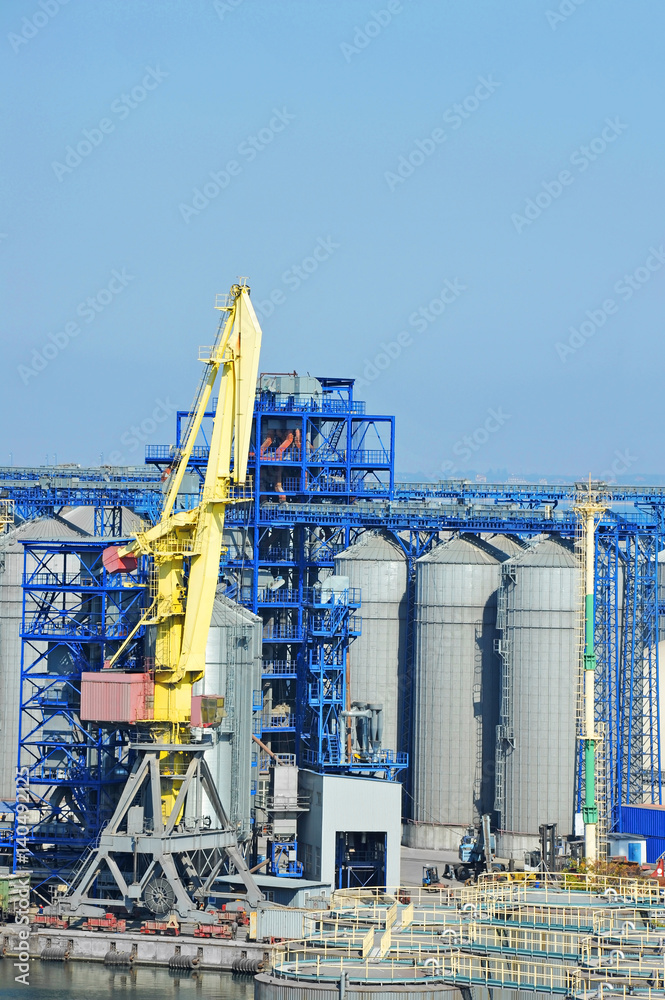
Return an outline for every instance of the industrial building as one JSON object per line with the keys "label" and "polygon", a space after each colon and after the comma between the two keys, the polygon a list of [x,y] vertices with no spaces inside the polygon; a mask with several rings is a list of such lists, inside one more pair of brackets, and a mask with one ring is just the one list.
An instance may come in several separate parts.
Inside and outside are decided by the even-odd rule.
{"label": "industrial building", "polygon": [[[316,894],[341,886],[398,885],[399,841],[412,847],[455,849],[466,830],[490,812],[504,855],[515,858],[539,847],[539,824],[555,824],[561,837],[579,836],[584,791],[580,690],[584,598],[577,501],[592,494],[601,507],[595,533],[596,722],[602,729],[597,785],[602,837],[614,832],[646,833],[650,861],[665,833],[651,818],[661,801],[658,655],[665,491],[645,488],[466,483],[402,484],[395,482],[395,417],[368,413],[350,378],[302,378],[295,375],[259,376],[248,452],[254,493],[226,510],[224,543],[202,679],[194,684],[194,695],[224,698],[224,714],[205,756],[239,849],[269,897],[294,899],[299,879]],[[0,468],[0,491],[11,514],[0,542],[0,726],[0,862],[19,867],[25,842],[38,886],[71,878],[80,857],[108,825],[134,763],[125,725],[114,724],[107,664],[132,636],[134,656],[150,660],[150,629],[140,624],[153,586],[145,558],[128,574],[108,570],[103,551],[159,520],[166,480],[181,452],[190,410],[177,413],[174,443],[147,447],[145,468]],[[178,493],[177,510],[193,509],[206,473],[216,401],[211,400]],[[206,785],[187,803],[182,824],[192,829],[216,807]],[[30,809],[16,812],[15,768],[28,769]],[[150,692],[136,686],[137,719],[149,709]],[[232,868],[219,870],[220,884],[234,877]]]}

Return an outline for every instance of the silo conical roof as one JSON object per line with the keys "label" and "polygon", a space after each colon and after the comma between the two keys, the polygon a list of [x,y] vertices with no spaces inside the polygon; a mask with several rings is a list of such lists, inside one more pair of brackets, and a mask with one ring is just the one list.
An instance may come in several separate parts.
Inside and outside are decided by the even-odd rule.
{"label": "silo conical roof", "polygon": [[563,568],[579,568],[580,564],[571,548],[555,538],[549,538],[527,549],[514,559],[522,567]]}
{"label": "silo conical roof", "polygon": [[504,557],[504,559],[521,556],[525,551],[525,546],[520,544],[516,539],[510,536],[502,534],[495,534],[497,535],[485,536],[483,538],[484,543],[494,549]]}
{"label": "silo conical roof", "polygon": [[214,600],[211,621],[211,626],[215,627],[234,626],[240,623],[250,625],[263,622],[260,618],[244,607],[228,598],[218,589]]}
{"label": "silo conical roof", "polygon": [[23,539],[35,540],[42,539],[58,539],[69,540],[90,538],[89,534],[85,531],[76,527],[59,518],[45,517],[27,521],[12,529],[4,536],[0,537],[0,545],[4,548],[13,544],[17,544]]}
{"label": "silo conical roof", "polygon": [[338,554],[337,558],[341,560],[356,560],[385,561],[406,560],[406,556],[403,550],[396,542],[382,534],[366,532],[353,544]]}
{"label": "silo conical roof", "polygon": [[439,563],[473,565],[492,565],[501,561],[468,538],[458,537],[448,542],[440,544],[417,561],[421,563]]}
{"label": "silo conical roof", "polygon": [[[71,524],[89,534],[94,535],[95,526],[94,507],[83,505],[73,507],[62,513],[62,517]],[[142,530],[145,526],[143,519],[128,507],[122,507],[122,530],[123,536]]]}

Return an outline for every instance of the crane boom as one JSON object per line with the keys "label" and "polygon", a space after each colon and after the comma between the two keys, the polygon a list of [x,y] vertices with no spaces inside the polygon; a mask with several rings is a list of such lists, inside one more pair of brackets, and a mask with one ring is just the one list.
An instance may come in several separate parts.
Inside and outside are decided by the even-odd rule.
{"label": "crane boom", "polygon": [[[133,541],[120,549],[112,548],[105,553],[105,565],[131,568],[139,554],[151,556],[154,563],[153,600],[141,623],[156,627],[155,654],[155,692],[152,722],[166,724],[164,735],[170,742],[178,742],[179,727],[190,722],[192,685],[204,675],[205,652],[218,580],[226,506],[248,497],[245,487],[262,332],[243,278],[218,307],[224,314],[215,345],[200,350],[199,357],[206,367],[191,413],[189,425],[170,476],[161,519],[147,531],[137,533]],[[215,384],[218,390],[206,473],[198,505],[187,511],[174,511],[176,499],[205,413],[209,408]],[[111,667],[124,650],[122,645],[111,660]]]}

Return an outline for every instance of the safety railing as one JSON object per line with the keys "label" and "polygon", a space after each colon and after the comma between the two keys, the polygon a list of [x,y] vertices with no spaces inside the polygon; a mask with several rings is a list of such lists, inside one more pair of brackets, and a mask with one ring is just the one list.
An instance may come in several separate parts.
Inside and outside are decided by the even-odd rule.
{"label": "safety railing", "polygon": [[656,956],[645,956],[640,954],[633,956],[629,956],[617,948],[612,954],[599,956],[599,959],[592,959],[590,964],[581,970],[583,975],[591,980],[598,981],[612,982],[617,979],[628,985],[634,984],[635,986],[648,985],[665,988],[665,967],[662,955]]}
{"label": "safety railing", "polygon": [[290,640],[301,640],[304,636],[304,631],[301,625],[295,624],[269,624],[264,625],[263,634],[264,641],[269,640],[281,639]]}
{"label": "safety railing", "polygon": [[538,929],[526,927],[510,927],[473,921],[461,929],[464,936],[457,942],[462,946],[467,945],[474,950],[512,952],[516,954],[537,957],[547,957],[571,960],[577,960],[582,952],[584,943],[588,941],[588,935],[583,931],[576,933],[572,931]]}
{"label": "safety railing", "polygon": [[289,729],[294,727],[295,723],[295,713],[264,713],[260,718],[261,730]]}
{"label": "safety railing", "polygon": [[592,928],[594,934],[599,935],[639,931],[640,929],[659,928],[665,929],[665,908],[651,907],[637,909],[633,908],[599,909],[594,911],[593,915]]}
{"label": "safety railing", "polygon": [[332,400],[315,396],[300,394],[271,393],[264,389],[265,396],[257,394],[255,409],[260,412],[290,412],[295,411],[328,413],[362,415],[366,413],[366,403],[361,401]]}
{"label": "safety railing", "polygon": [[436,975],[429,966],[415,964],[412,959],[399,960],[386,956],[380,963],[369,952],[366,958],[341,955],[333,957],[311,953],[304,949],[298,952],[285,951],[273,964],[272,975],[278,978],[307,981],[330,981],[339,982],[342,975],[349,981],[370,981],[374,983],[405,983],[424,980],[429,981]]}
{"label": "safety railing", "polygon": [[[586,981],[580,978],[576,978],[571,981],[570,994],[571,1000],[630,1000],[635,1000],[635,995],[633,991],[633,987],[628,985]],[[647,986],[641,986],[639,990],[639,1000],[665,1000],[665,990]]]}
{"label": "safety railing", "polygon": [[387,450],[381,449],[353,449],[351,452],[351,464],[376,465],[388,465],[390,462],[390,454]]}
{"label": "safety railing", "polygon": [[398,911],[398,906],[397,901],[391,905],[387,912],[385,922],[387,928],[392,927],[395,923],[397,919]]}
{"label": "safety railing", "polygon": [[297,671],[297,666],[295,661],[283,660],[262,660],[262,675],[278,676],[291,675],[295,675]]}
{"label": "safety railing", "polygon": [[581,943],[580,956],[583,963],[587,965],[597,964],[598,966],[605,964],[619,954],[625,956],[639,954],[643,956],[656,953],[662,956],[665,943],[665,930],[660,931],[644,929],[642,930],[633,930],[607,937],[594,935],[589,935],[583,938]]}
{"label": "safety railing", "polygon": [[664,891],[655,880],[642,880],[582,873],[546,873],[518,872],[481,875],[476,885],[464,887],[461,891],[462,898],[469,902],[486,901],[492,899],[518,902],[525,901],[537,888],[539,899],[544,902],[580,904],[580,896],[595,897],[594,903],[601,899],[607,905],[639,903],[653,904],[662,903],[665,896]]}
{"label": "safety railing", "polygon": [[[583,906],[570,906],[527,903],[514,904],[509,902],[494,900],[489,900],[482,908],[483,915],[494,922],[514,926],[525,926],[548,929],[569,929],[589,932],[594,930],[596,917],[609,912],[598,903],[598,909],[591,905]],[[629,908],[613,910],[623,920],[630,919],[637,911]]]}
{"label": "safety railing", "polygon": [[51,587],[56,588],[73,586],[87,589],[95,586],[100,587],[104,586],[101,579],[91,575],[86,575],[80,572],[66,573],[42,572],[44,573],[22,573],[22,585],[28,587]]}

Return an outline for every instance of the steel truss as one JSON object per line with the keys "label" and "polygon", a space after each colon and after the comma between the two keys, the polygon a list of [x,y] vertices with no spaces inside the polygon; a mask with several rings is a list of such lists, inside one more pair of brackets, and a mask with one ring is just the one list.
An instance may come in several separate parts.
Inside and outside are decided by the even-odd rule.
{"label": "steel truss", "polygon": [[[82,723],[79,714],[81,672],[99,670],[139,620],[145,601],[148,579],[144,564],[130,575],[106,573],[101,557],[105,541],[25,540],[24,545],[22,640],[18,766],[28,776],[30,821],[27,836],[16,835],[26,814],[16,814],[14,837],[14,866],[27,861],[22,852],[30,853],[29,862],[40,882],[55,876],[66,881],[82,851],[96,838],[103,824],[112,816],[119,793],[133,764],[126,737],[118,727]],[[138,629],[128,656],[128,664],[138,660],[144,633]]]}
{"label": "steel truss", "polygon": [[[232,507],[226,525],[243,535],[243,551],[230,554],[221,571],[230,594],[264,619],[264,688],[270,688],[273,706],[281,702],[294,710],[281,715],[264,703],[257,716],[257,732],[278,754],[306,747],[323,769],[333,757],[319,749],[332,720],[329,702],[301,703],[329,666],[308,628],[309,589],[334,570],[334,557],[367,530],[389,531],[403,547],[409,561],[409,601],[413,608],[415,562],[443,531],[475,534],[508,533],[525,539],[547,531],[574,539],[577,526],[572,509],[579,485],[478,484],[455,481],[397,484],[394,480],[394,418],[366,415],[365,404],[354,398],[352,379],[321,379],[322,393],[318,398],[263,392],[257,396],[251,459],[255,488],[254,502]],[[656,556],[665,546],[665,487],[606,487],[609,505],[596,534],[596,592],[597,720],[605,725],[608,810],[617,826],[620,802],[661,801],[660,750],[658,741]],[[83,628],[93,613],[81,594],[78,610],[69,613],[69,633],[49,633],[47,629],[68,619],[55,613],[66,587],[44,588],[28,619],[37,631],[25,633],[22,678],[25,723],[21,738],[35,742],[30,766],[35,769],[34,793],[43,799],[56,782],[39,784],[38,768],[57,755],[27,725],[33,711],[35,721],[60,714],[63,731],[81,734],[75,691],[80,670],[102,662],[104,645],[117,640],[105,615],[95,621],[102,634]],[[0,489],[14,502],[18,519],[58,512],[64,505],[85,504],[95,507],[99,534],[117,531],[116,510],[125,505],[155,522],[162,504],[161,477],[180,445],[180,433],[175,446],[147,447],[146,461],[157,469],[0,469]],[[72,857],[108,811],[101,774],[118,775],[116,787],[122,784],[128,767],[112,731],[85,730],[85,750],[63,739],[56,750],[65,761],[86,759],[84,772],[95,775],[94,791],[78,791],[74,766],[68,766],[67,802],[99,800],[99,812],[87,807],[88,827],[76,826]],[[72,665],[59,676],[68,700],[59,707],[37,706],[41,691],[53,678],[39,675],[35,650],[46,661],[49,649],[63,648]],[[407,632],[408,651],[402,694],[400,751],[407,751],[410,742],[413,641]],[[197,482],[209,451],[205,439],[192,455],[192,477]],[[34,844],[54,843],[43,818],[33,832]],[[184,507],[198,500],[195,486],[190,497],[180,498]],[[329,683],[339,710],[339,684]],[[187,411],[177,414],[178,427],[187,422]],[[63,870],[54,854],[53,870]]]}

